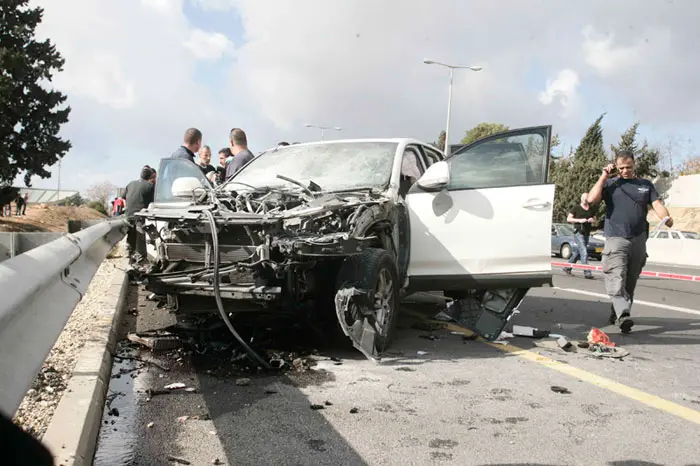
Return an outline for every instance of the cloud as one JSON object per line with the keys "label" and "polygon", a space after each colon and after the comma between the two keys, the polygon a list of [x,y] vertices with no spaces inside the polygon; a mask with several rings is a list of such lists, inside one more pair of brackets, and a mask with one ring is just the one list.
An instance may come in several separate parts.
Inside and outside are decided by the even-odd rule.
{"label": "cloud", "polygon": [[[193,125],[203,130],[205,143],[217,148],[226,145],[228,130],[235,126],[246,128],[253,150],[263,150],[279,141],[317,139],[319,131],[303,127],[306,122],[344,128],[326,137],[386,137],[405,136],[432,141],[444,129],[449,75],[445,68],[422,64],[424,58],[485,67],[479,72],[455,71],[450,135],[456,142],[463,131],[482,121],[502,122],[512,127],[550,124],[567,141],[575,143],[602,108],[610,110],[604,122],[610,134],[628,127],[632,116],[655,128],[698,125],[700,62],[695,51],[696,33],[695,19],[700,13],[700,3],[692,1],[650,2],[640,9],[634,0],[571,2],[543,0],[534,4],[513,0],[485,2],[475,0],[403,1],[399,9],[393,1],[354,2],[249,0],[34,0],[46,9],[39,36],[51,38],[66,59],[65,69],[53,82],[68,94],[73,113],[63,132],[74,144],[63,164],[62,185],[84,190],[88,172],[113,174],[112,183],[125,185],[145,162],[153,165],[180,145],[184,129]],[[54,180],[35,180],[35,185],[54,185]]]}
{"label": "cloud", "polygon": [[545,105],[549,105],[556,101],[562,106],[562,114],[565,118],[575,113],[578,107],[578,102],[577,89],[579,85],[579,77],[576,71],[569,69],[564,69],[559,72],[554,80],[547,80],[546,89],[539,94],[539,101]]}
{"label": "cloud", "polygon": [[224,34],[216,32],[208,32],[198,29],[194,29],[190,31],[189,38],[183,42],[186,48],[190,50],[196,58],[204,60],[216,60],[220,59],[233,48],[233,44]]}

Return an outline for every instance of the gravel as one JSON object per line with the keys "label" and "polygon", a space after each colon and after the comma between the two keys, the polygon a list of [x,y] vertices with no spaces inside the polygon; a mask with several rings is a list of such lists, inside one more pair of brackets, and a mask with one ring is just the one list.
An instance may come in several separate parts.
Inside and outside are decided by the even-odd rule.
{"label": "gravel", "polygon": [[70,378],[79,353],[89,334],[88,330],[95,318],[99,299],[106,291],[114,274],[124,273],[114,267],[116,259],[106,259],[97,271],[83,299],[79,302],[43,365],[39,373],[24,398],[14,418],[14,422],[36,438],[41,439],[48,426]]}

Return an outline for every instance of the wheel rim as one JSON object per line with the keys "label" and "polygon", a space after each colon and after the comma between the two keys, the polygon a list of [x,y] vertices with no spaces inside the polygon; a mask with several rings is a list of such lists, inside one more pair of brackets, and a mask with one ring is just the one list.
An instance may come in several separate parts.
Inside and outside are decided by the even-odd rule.
{"label": "wheel rim", "polygon": [[376,321],[379,332],[384,335],[392,316],[394,301],[393,281],[388,269],[382,268],[378,277],[374,301],[376,317]]}
{"label": "wheel rim", "polygon": [[566,245],[565,244],[562,248],[562,257],[566,259],[568,259],[569,258],[571,254],[571,250],[570,246]]}

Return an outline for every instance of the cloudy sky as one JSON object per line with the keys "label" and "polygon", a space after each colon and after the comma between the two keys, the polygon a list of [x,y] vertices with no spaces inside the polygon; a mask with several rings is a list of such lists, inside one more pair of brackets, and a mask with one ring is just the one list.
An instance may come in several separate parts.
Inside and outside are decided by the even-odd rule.
{"label": "cloudy sky", "polygon": [[[700,60],[696,46],[700,41],[700,1],[694,0],[601,0],[168,0],[36,0],[46,11],[37,35],[51,38],[67,61],[63,72],[55,78],[54,85],[68,94],[73,113],[62,134],[74,143],[62,166],[62,188],[84,190],[96,182],[109,181],[122,186],[137,176],[141,165],[154,164],[177,148],[187,127],[198,127],[213,150],[226,146],[228,129],[235,126],[246,129],[252,151],[261,151],[281,140],[302,141],[318,139],[319,131],[303,127],[309,123],[343,127],[341,132],[326,133],[328,137],[412,137],[433,142],[446,123],[448,70],[422,63],[424,58],[453,63],[484,66],[481,72],[462,70],[455,74],[450,142],[458,142],[465,130],[482,121],[500,122],[513,127],[552,124],[566,145],[576,144],[586,127],[603,111],[607,146],[635,120],[641,120],[643,136],[658,144],[667,144],[670,135],[681,157],[700,144]],[[34,180],[35,187],[55,187],[55,180]]]}

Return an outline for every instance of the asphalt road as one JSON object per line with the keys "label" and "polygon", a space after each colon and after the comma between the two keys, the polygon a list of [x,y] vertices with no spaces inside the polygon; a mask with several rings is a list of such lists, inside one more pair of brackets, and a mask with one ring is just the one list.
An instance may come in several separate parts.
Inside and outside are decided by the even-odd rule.
{"label": "asphalt road", "polygon": [[[575,340],[584,340],[591,327],[599,327],[631,354],[621,360],[592,358],[584,349],[572,354],[535,347],[532,339],[516,337],[504,345],[465,340],[450,329],[434,331],[435,342],[421,337],[431,332],[411,328],[435,313],[434,296],[414,295],[404,305],[392,357],[378,364],[366,360],[358,353],[323,355],[342,357],[342,365],[324,357],[312,371],[281,376],[253,377],[249,386],[236,386],[237,378],[185,358],[161,361],[172,369],[167,372],[152,366],[114,378],[109,389],[119,416],[105,414],[95,465],[210,465],[214,459],[229,465],[600,465],[700,465],[700,284],[641,278],[633,312],[637,324],[628,336],[607,325],[609,309],[601,280],[582,280],[580,272],[570,277],[556,271],[554,288],[531,290],[513,323],[547,329]],[[141,297],[129,305],[138,309],[138,315],[127,320],[123,327],[144,330],[168,324],[173,318]],[[159,389],[171,382],[182,382],[197,390],[147,398],[147,388]],[[131,369],[137,362],[127,360],[115,365],[115,374]],[[568,388],[569,394],[553,393],[551,386]],[[319,411],[309,406],[331,402]],[[178,416],[191,416],[180,423]]]}

